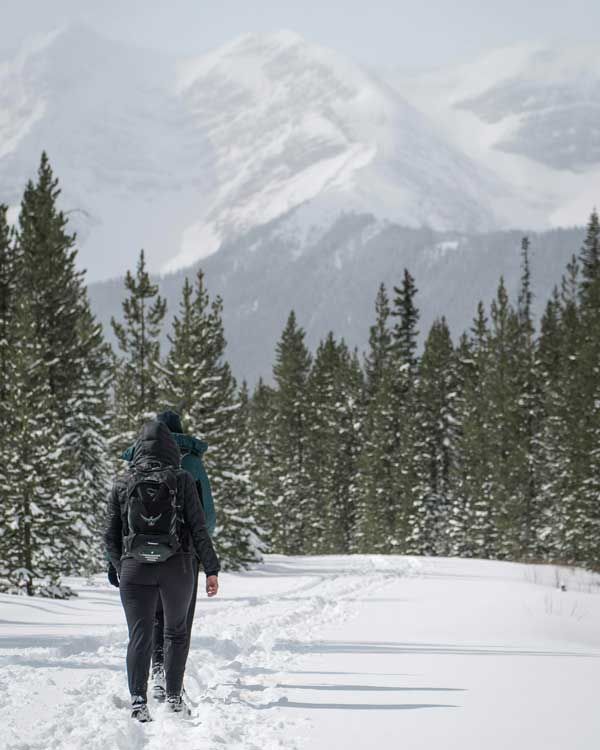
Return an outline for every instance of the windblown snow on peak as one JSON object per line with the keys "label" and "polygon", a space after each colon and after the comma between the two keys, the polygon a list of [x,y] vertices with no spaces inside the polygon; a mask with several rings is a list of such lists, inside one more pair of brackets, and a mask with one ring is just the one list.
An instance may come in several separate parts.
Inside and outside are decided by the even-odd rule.
{"label": "windblown snow on peak", "polygon": [[355,64],[328,50],[307,42],[294,33],[282,32],[271,34],[247,34],[211,54],[180,63],[177,87],[214,149],[214,166],[218,187],[205,203],[202,217],[185,232],[182,250],[167,267],[171,270],[216,251],[222,242],[308,203],[318,205],[310,211],[311,221],[328,223],[343,211],[363,211],[407,225],[484,230],[508,223],[501,210],[511,202],[511,192],[505,185],[445,142],[419,113],[389,86]]}
{"label": "windblown snow on peak", "polygon": [[470,63],[417,75],[399,74],[390,79],[398,90],[430,118],[455,146],[478,162],[487,165],[524,195],[532,197],[553,226],[580,224],[598,200],[598,186],[600,182],[600,129],[597,124],[600,113],[600,47],[596,44],[529,43],[496,50]]}
{"label": "windblown snow on peak", "polygon": [[510,227],[541,228],[582,222],[595,202],[600,176],[600,131],[596,126],[600,85],[600,54],[595,46],[525,44],[491,52],[475,62],[427,74],[381,76],[290,31],[245,34],[201,57],[180,60],[105,38],[81,26],[69,26],[32,39],[10,58],[0,62],[0,199],[16,210],[25,181],[33,175],[42,149],[47,151],[64,188],[63,205],[79,235],[82,261],[93,280],[123,273],[143,246],[152,270],[173,270],[205,258],[254,229],[294,213],[286,231],[298,233],[298,253],[303,253],[303,237],[326,232],[343,214],[366,214],[405,226],[470,232]]}
{"label": "windblown snow on peak", "polygon": [[298,208],[295,225],[304,234],[316,228],[325,231],[342,213],[365,212],[412,227],[429,226],[435,229],[484,230],[511,223],[525,223],[530,214],[517,209],[510,187],[454,147],[388,84],[335,52],[309,43],[295,32],[249,33],[197,59],[179,60],[107,39],[81,26],[69,26],[28,42],[15,57],[0,64],[0,200],[16,207],[26,180],[34,173],[41,150],[47,151],[64,188],[63,204],[79,234],[83,261],[92,279],[123,272],[143,245],[153,270],[169,270],[189,264],[217,251],[225,243]]}

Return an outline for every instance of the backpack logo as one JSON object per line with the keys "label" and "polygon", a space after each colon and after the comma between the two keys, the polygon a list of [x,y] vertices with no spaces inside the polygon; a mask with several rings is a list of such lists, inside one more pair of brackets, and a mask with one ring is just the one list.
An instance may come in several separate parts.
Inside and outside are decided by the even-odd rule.
{"label": "backpack logo", "polygon": [[153,516],[147,517],[142,514],[140,514],[140,518],[145,522],[147,523],[149,527],[154,527],[163,514],[162,513],[157,516]]}

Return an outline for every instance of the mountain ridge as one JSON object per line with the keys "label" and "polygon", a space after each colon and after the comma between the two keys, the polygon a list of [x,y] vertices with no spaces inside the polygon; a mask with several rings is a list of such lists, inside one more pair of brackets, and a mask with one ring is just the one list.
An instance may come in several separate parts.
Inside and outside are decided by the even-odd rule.
{"label": "mountain ridge", "polygon": [[[211,298],[218,294],[223,298],[225,334],[228,342],[227,357],[237,378],[253,385],[261,375],[269,382],[276,343],[291,309],[295,309],[299,324],[305,329],[307,344],[313,349],[330,330],[361,352],[367,349],[369,328],[374,322],[374,300],[380,282],[385,282],[391,294],[393,284],[400,284],[405,266],[415,277],[418,290],[416,302],[421,312],[419,341],[421,346],[432,322],[443,315],[447,318],[455,343],[462,332],[470,328],[480,299],[489,308],[501,275],[514,302],[520,279],[520,247],[523,230],[508,230],[480,235],[405,228],[369,215],[344,214],[324,233],[311,236],[300,253],[296,233],[287,234],[287,224],[295,219],[292,214],[255,229],[194,266],[155,279],[169,305],[162,343],[167,346],[166,334],[177,308],[185,276],[192,277],[201,266]],[[540,233],[530,232],[532,285],[534,296],[534,312],[538,322],[553,287],[558,284],[573,253],[578,253],[584,234],[583,228],[556,229]],[[124,288],[122,279],[90,285],[91,304],[111,341],[110,316],[120,317]]]}
{"label": "mountain ridge", "polygon": [[532,201],[533,209],[502,179],[450,143],[425,116],[378,75],[326,48],[313,45],[294,32],[243,35],[215,51],[184,61],[108,39],[79,26],[67,27],[25,45],[15,59],[0,66],[0,144],[0,199],[14,207],[42,149],[48,152],[63,187],[63,206],[69,211],[81,239],[82,261],[94,279],[125,272],[128,258],[145,246],[152,270],[180,268],[219,250],[220,246],[299,207],[306,227],[297,219],[300,234],[326,230],[343,212],[370,213],[408,226],[481,232],[517,223],[542,227],[545,220]]}

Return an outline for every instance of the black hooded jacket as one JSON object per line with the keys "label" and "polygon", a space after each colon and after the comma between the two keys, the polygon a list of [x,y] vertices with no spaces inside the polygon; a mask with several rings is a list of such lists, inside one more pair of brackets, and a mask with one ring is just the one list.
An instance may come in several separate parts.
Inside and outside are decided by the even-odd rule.
{"label": "black hooded jacket", "polygon": [[[156,421],[145,424],[135,445],[131,466],[151,461],[156,461],[175,468],[177,478],[177,495],[183,500],[182,549],[176,554],[196,554],[200,560],[207,575],[217,575],[220,565],[206,527],[205,516],[199,499],[195,482],[189,473],[180,468],[181,455],[178,447],[168,427],[163,422]],[[121,560],[123,556],[123,520],[126,516],[127,487],[130,473],[128,472],[116,479],[108,498],[108,510],[105,534],[105,543],[108,556],[112,564],[120,574]]]}

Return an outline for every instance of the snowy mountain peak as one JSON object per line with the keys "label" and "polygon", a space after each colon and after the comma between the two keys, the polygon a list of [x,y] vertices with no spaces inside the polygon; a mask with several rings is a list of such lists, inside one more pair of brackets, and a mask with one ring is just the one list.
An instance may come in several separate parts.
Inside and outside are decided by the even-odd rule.
{"label": "snowy mountain peak", "polygon": [[[526,200],[512,187],[513,173],[494,174],[488,167],[496,165],[472,148],[473,138],[461,142],[434,122],[440,111],[424,115],[425,107],[400,86],[395,87],[336,52],[314,44],[291,31],[246,34],[198,58],[174,61],[163,55],[102,37],[84,26],[65,26],[24,46],[20,53],[0,67],[0,199],[16,206],[23,184],[34,173],[40,151],[47,150],[64,187],[63,199],[84,244],[84,261],[94,277],[106,274],[105,249],[115,247],[109,273],[123,272],[137,248],[145,245],[152,269],[170,270],[190,264],[217,251],[225,243],[281,217],[289,217],[286,231],[296,237],[299,254],[309,233],[326,232],[342,214],[365,213],[406,226],[478,231],[510,225],[544,226],[548,217],[547,203]],[[502,111],[496,113],[486,81],[501,87],[513,83],[541,48],[536,46],[490,56],[480,71],[464,69],[443,87],[442,101],[455,117],[510,132],[515,117],[504,112],[516,96],[496,97]]]}
{"label": "snowy mountain peak", "polygon": [[493,51],[468,64],[411,76],[400,74],[395,79],[396,88],[435,122],[442,133],[461,150],[477,161],[486,164],[524,195],[533,196],[552,224],[561,226],[581,223],[597,201],[600,172],[600,130],[597,125],[600,94],[600,48],[598,44],[528,43]]}
{"label": "snowy mountain peak", "polygon": [[510,200],[510,192],[500,182],[450,147],[417,111],[396,92],[356,64],[330,50],[311,44],[295,33],[279,32],[272,34],[247,34],[215,51],[179,65],[178,89],[214,150],[218,188],[206,203],[202,219],[185,231],[181,251],[165,268],[170,271],[217,251],[222,242],[291,211],[302,212],[294,222],[302,235],[311,227],[328,226],[343,211],[369,212],[410,226],[459,227],[465,229],[490,229],[503,223],[502,204]]}

